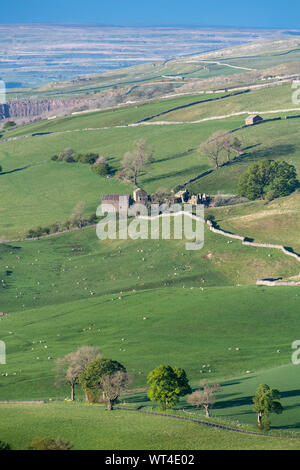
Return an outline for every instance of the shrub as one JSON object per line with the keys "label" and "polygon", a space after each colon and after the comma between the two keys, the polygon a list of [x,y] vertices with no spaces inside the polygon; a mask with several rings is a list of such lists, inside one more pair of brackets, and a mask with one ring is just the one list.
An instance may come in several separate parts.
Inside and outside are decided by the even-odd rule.
{"label": "shrub", "polygon": [[1,164],[0,167],[0,173],[3,171],[2,168]]}
{"label": "shrub", "polygon": [[49,233],[56,233],[60,231],[60,227],[58,223],[53,223],[55,224],[51,224],[49,227]]}
{"label": "shrub", "polygon": [[13,121],[8,121],[4,123],[3,128],[4,129],[6,129],[16,126],[16,123]]}
{"label": "shrub", "polygon": [[71,450],[72,447],[69,442],[65,441],[59,438],[55,439],[45,437],[47,438],[34,438],[29,447],[30,450]]}
{"label": "shrub", "polygon": [[64,161],[68,163],[74,163],[75,161],[75,160],[72,155],[67,155],[66,157],[65,155]]}
{"label": "shrub", "polygon": [[98,158],[98,154],[92,153],[88,153],[86,154],[82,154],[78,155],[78,160],[80,163],[89,164],[94,164]]}
{"label": "shrub", "polygon": [[93,215],[90,215],[87,219],[88,224],[96,224],[98,220],[98,218],[96,214],[91,214]]}
{"label": "shrub", "polygon": [[58,155],[53,155],[52,157],[51,155],[51,160],[56,161],[60,158],[59,157]]}
{"label": "shrub", "polygon": [[101,163],[94,164],[93,167],[92,167],[96,174],[100,175],[101,176],[105,176],[109,174],[110,173],[110,169],[108,164],[103,162],[104,163],[99,162]]}
{"label": "shrub", "polygon": [[10,450],[10,446],[9,444],[5,442],[0,440],[0,451],[3,450]]}
{"label": "shrub", "polygon": [[67,148],[60,152],[58,159],[62,161],[67,161],[71,162],[72,161],[76,161],[73,159],[74,151],[72,148]]}

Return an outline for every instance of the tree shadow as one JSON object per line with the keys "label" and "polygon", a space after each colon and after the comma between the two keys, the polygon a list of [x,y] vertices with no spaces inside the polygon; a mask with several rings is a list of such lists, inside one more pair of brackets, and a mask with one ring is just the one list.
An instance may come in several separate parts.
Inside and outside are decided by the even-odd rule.
{"label": "tree shadow", "polygon": [[190,173],[195,172],[196,172],[197,168],[199,171],[199,167],[198,166],[194,166],[192,167],[187,168],[189,169],[178,170],[180,171],[175,171],[162,175],[155,176],[143,179],[143,182],[146,183],[154,182],[155,181],[169,178],[179,176],[188,176]]}
{"label": "tree shadow", "polygon": [[231,400],[225,400],[227,401],[221,400],[217,401],[214,406],[215,409],[220,409],[238,407],[248,405],[253,405],[253,396],[247,396],[245,397],[235,398]]}
{"label": "tree shadow", "polygon": [[0,173],[0,176],[7,174],[13,173],[16,172],[21,171],[30,167],[32,165],[26,165],[28,166],[21,167],[16,169],[3,172]]}
{"label": "tree shadow", "polygon": [[254,151],[248,152],[249,148],[245,149],[248,150],[240,156],[234,159],[231,163],[240,163],[247,159],[247,161],[251,161],[255,162],[255,161],[267,158],[268,159],[272,159],[287,155],[288,154],[295,153],[297,149],[295,145],[291,144],[278,144],[280,145],[275,145],[265,148],[258,149]]}
{"label": "tree shadow", "polygon": [[197,149],[195,148],[191,148],[189,149],[174,155],[170,155],[170,156],[158,159],[155,159],[154,163],[158,163],[175,159],[180,158]]}

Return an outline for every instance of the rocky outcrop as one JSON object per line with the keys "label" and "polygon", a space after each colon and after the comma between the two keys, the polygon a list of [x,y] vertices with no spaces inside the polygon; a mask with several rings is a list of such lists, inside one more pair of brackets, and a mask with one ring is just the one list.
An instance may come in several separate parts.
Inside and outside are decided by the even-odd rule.
{"label": "rocky outcrop", "polygon": [[35,118],[41,116],[46,116],[54,113],[61,114],[80,107],[87,106],[90,104],[90,100],[50,99],[36,100],[32,100],[15,100],[11,101],[6,104],[0,104],[0,120],[9,118],[12,119],[22,119]]}

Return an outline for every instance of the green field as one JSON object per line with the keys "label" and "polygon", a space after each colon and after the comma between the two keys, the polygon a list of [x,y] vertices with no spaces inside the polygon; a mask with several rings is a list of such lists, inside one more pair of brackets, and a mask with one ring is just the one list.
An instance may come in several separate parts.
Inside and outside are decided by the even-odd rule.
{"label": "green field", "polygon": [[276,438],[245,435],[233,432],[210,428],[200,424],[167,418],[117,410],[110,414],[99,407],[69,403],[67,404],[28,405],[1,405],[1,416],[0,433],[1,439],[10,442],[13,449],[27,449],[33,438],[40,437],[60,437],[72,444],[74,449],[137,450],[143,449],[168,450],[180,449],[184,450],[243,449],[294,450],[299,449],[300,439],[284,438]]}

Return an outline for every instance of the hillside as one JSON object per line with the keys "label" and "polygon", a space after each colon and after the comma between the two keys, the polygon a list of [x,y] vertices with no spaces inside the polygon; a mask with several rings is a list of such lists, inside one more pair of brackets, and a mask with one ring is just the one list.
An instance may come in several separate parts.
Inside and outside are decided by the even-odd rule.
{"label": "hillside", "polygon": [[[283,160],[294,165],[300,179],[300,118],[286,119],[300,114],[300,106],[292,103],[291,76],[266,79],[266,73],[295,73],[300,56],[298,38],[246,45],[184,58],[122,69],[123,77],[111,72],[87,80],[89,87],[123,87],[122,81],[132,81],[127,90],[129,103],[115,104],[112,109],[91,111],[32,122],[1,132],[0,143],[0,273],[0,313],[1,339],[7,346],[7,364],[1,365],[0,400],[63,400],[69,393],[68,387],[55,388],[55,360],[83,345],[98,346],[103,354],[124,364],[133,379],[132,392],[122,396],[130,408],[157,409],[146,397],[146,375],[161,362],[184,367],[194,389],[203,377],[219,383],[222,387],[213,411],[213,419],[239,421],[241,426],[255,426],[252,398],[258,385],[263,382],[281,390],[284,413],[272,419],[273,431],[290,429],[299,433],[299,391],[294,367],[291,363],[291,343],[297,339],[300,307],[298,286],[268,287],[255,285],[258,279],[299,279],[299,261],[276,249],[248,246],[213,232],[205,225],[203,249],[196,251],[185,250],[186,239],[98,240],[94,226],[31,240],[22,240],[30,229],[66,221],[80,203],[85,217],[95,213],[103,194],[133,194],[134,184],[117,178],[124,154],[133,149],[136,141],[142,138],[153,147],[154,160],[138,178],[138,185],[150,194],[161,188],[175,192],[179,187],[216,197],[223,205],[213,204],[205,209],[205,217],[224,230],[264,243],[282,244],[299,254],[300,192],[268,202],[264,200],[250,201],[235,198],[240,175],[254,162],[266,159]],[[53,423],[61,423],[62,437],[74,442],[75,448],[126,448],[134,444],[137,448],[180,448],[219,448],[285,449],[297,447],[298,443],[290,439],[240,435],[177,420],[168,426],[167,418],[116,410],[111,421],[104,410],[86,405],[54,402],[41,405],[0,405],[4,424],[0,425],[1,438],[10,441],[15,448],[26,448],[22,425],[38,426],[39,434],[54,432]],[[198,147],[216,131],[231,132],[243,142],[241,155],[216,170],[213,161],[197,152]],[[97,175],[88,164],[52,161],[50,157],[67,148],[82,153],[93,152],[106,157],[111,169],[110,177]],[[152,85],[165,74],[173,75],[169,98],[162,90],[147,102],[140,93],[139,79]],[[76,81],[46,86],[35,90],[36,94],[66,93],[67,97],[83,92],[86,84]],[[89,438],[98,412],[110,433],[120,424],[112,442],[99,427],[99,438]],[[236,87],[240,79],[247,90],[219,89],[206,93],[210,80],[220,78]],[[89,422],[81,441],[76,431],[72,439],[67,419]],[[266,121],[254,126],[245,126],[245,117],[258,111]],[[20,431],[14,436],[6,422],[14,419],[15,410],[20,410]],[[176,410],[203,416],[202,410],[192,409],[183,398]],[[175,73],[184,75],[184,80],[175,86]],[[84,395],[77,385],[76,396],[80,401]],[[124,438],[129,425],[133,428],[132,436]],[[261,88],[267,81],[275,86]],[[204,61],[219,62],[203,66]]]}

